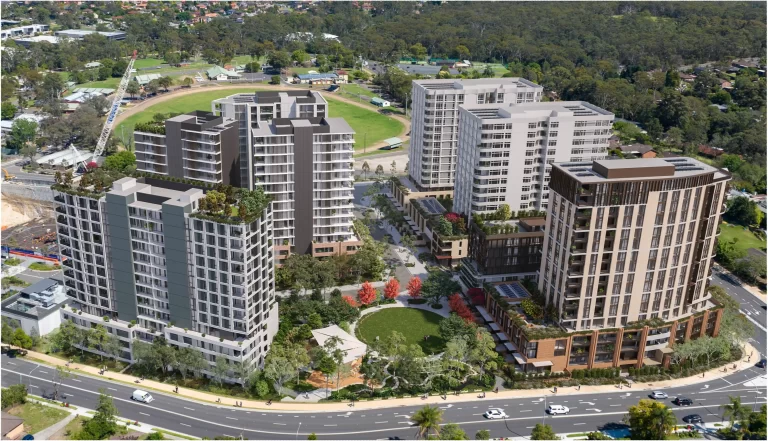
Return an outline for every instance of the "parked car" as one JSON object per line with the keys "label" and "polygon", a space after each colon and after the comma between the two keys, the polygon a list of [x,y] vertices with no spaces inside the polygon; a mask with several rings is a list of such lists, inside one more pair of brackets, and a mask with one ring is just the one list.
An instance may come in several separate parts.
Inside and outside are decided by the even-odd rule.
{"label": "parked car", "polygon": [[487,419],[502,419],[507,417],[506,413],[501,409],[497,408],[492,408],[485,412],[484,415]]}
{"label": "parked car", "polygon": [[666,399],[669,397],[668,396],[665,392],[659,391],[653,391],[650,395],[651,398],[656,399]]}
{"label": "parked car", "polygon": [[570,410],[567,406],[557,405],[549,405],[546,410],[547,413],[551,415],[565,414],[567,415],[568,414]]}
{"label": "parked car", "polygon": [[763,357],[756,365],[756,367],[764,369],[766,368],[767,360],[764,358]]}
{"label": "parked car", "polygon": [[699,424],[703,423],[702,417],[700,415],[696,414],[691,414],[693,415],[689,415],[682,418],[683,421],[690,424]]}
{"label": "parked car", "polygon": [[131,397],[133,400],[145,403],[149,403],[153,401],[155,399],[148,392],[141,390],[135,390],[132,395]]}
{"label": "parked car", "polygon": [[693,402],[691,399],[683,397],[676,397],[673,401],[673,403],[679,406],[689,406],[693,404]]}

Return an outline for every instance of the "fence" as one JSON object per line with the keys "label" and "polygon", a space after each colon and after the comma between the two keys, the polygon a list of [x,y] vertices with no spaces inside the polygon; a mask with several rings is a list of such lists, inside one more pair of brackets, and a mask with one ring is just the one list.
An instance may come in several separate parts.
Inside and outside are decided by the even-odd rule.
{"label": "fence", "polygon": [[60,263],[62,260],[66,260],[66,258],[62,259],[59,255],[53,254],[49,254],[45,255],[37,251],[30,250],[19,248],[11,248],[7,246],[1,246],[0,251],[3,256],[14,255],[18,255],[26,257],[49,261]]}

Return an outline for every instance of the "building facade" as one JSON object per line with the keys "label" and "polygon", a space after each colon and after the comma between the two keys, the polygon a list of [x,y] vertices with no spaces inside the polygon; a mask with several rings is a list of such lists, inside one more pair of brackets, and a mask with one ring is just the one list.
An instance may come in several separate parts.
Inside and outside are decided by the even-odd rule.
{"label": "building facade", "polygon": [[291,91],[279,92],[265,91],[267,92],[241,93],[212,101],[212,111],[217,115],[236,120],[239,124],[238,138],[241,187],[254,189],[253,169],[254,165],[254,140],[251,129],[258,128],[260,124],[268,124],[275,118],[315,118],[327,116],[328,104],[320,93],[309,91]]}
{"label": "building facade", "polygon": [[362,243],[353,230],[353,160],[354,132],[342,118],[304,117],[300,118],[274,118],[268,124],[262,123],[251,130],[253,141],[253,181],[261,185],[273,201],[275,246],[278,262],[291,253],[308,254],[318,257],[355,253]]}
{"label": "building facade", "polygon": [[178,178],[183,178],[207,183],[240,186],[240,157],[237,150],[239,129],[239,123],[231,118],[225,118],[206,112],[198,111],[170,118],[163,123],[138,123],[134,130],[135,151],[138,171]]}
{"label": "building facade", "polygon": [[587,161],[606,158],[614,114],[586,102],[542,102],[538,103],[472,104],[466,103],[459,109],[458,169],[457,167],[454,210],[463,214],[495,212],[502,203],[508,205],[512,211],[530,210],[547,211],[549,195],[549,176],[553,163]]}
{"label": "building facade", "polygon": [[480,104],[493,103],[504,104],[540,102],[543,88],[527,80],[519,78],[496,78],[491,79],[457,80],[417,80],[412,82],[412,109],[411,148],[409,152],[409,175],[416,186],[421,190],[452,190],[456,176],[457,154],[457,147],[459,136],[459,106],[463,104]]}
{"label": "building facade", "polygon": [[124,350],[120,358],[131,362],[133,341],[151,342],[159,335],[178,347],[193,347],[202,351],[210,365],[223,355],[232,365],[262,363],[278,324],[277,308],[274,291],[273,235],[271,210],[267,202],[259,212],[245,219],[210,212],[210,204],[201,204],[205,197],[203,190],[183,183],[129,178],[123,178],[114,182],[106,193],[98,193],[92,188],[68,188],[62,185],[54,185],[59,244],[62,254],[66,256],[64,276],[67,294],[72,300],[72,310],[62,310],[62,318],[88,328],[101,324],[118,337]]}
{"label": "building facade", "polygon": [[682,319],[712,306],[706,287],[716,249],[719,222],[723,211],[728,174],[690,158],[621,160],[558,164],[554,166],[551,184],[553,198],[548,217],[538,288],[561,313],[561,326],[577,331],[597,328],[623,326],[630,322],[659,318],[666,322]]}

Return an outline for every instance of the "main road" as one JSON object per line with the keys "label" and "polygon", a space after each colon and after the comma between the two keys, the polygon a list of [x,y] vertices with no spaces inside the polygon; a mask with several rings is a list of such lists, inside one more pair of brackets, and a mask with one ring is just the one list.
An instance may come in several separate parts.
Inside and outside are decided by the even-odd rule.
{"label": "main road", "polygon": [[749,320],[753,326],[753,336],[749,341],[760,353],[760,358],[765,358],[768,353],[768,339],[766,335],[766,328],[768,321],[768,314],[766,310],[766,302],[742,287],[741,283],[738,278],[723,271],[721,267],[717,266],[713,270],[711,284],[722,287],[732,298],[739,302],[740,306],[740,310]]}
{"label": "main road", "polygon": [[[248,439],[305,439],[311,432],[323,439],[378,439],[392,437],[413,438],[417,429],[410,424],[410,417],[422,406],[405,406],[360,410],[350,407],[345,411],[315,411],[310,404],[305,412],[276,411],[236,408],[200,402],[152,391],[155,400],[148,404],[134,402],[130,398],[136,387],[89,376],[77,375],[65,380],[60,390],[68,402],[79,407],[95,409],[100,389],[112,395],[121,417],[194,436],[211,438],[223,435]],[[620,423],[628,407],[647,397],[648,391],[624,389],[606,393],[564,394],[560,396],[551,393],[546,396],[498,400],[491,393],[484,399],[441,405],[444,421],[458,423],[471,437],[477,430],[488,429],[494,437],[528,436],[535,423],[546,422],[558,433],[593,431],[610,423]],[[744,404],[756,408],[765,403],[766,387],[765,370],[753,367],[723,378],[688,386],[665,388],[670,398],[666,400],[679,419],[689,414],[700,414],[706,422],[720,422],[722,418],[721,404],[728,404],[728,396],[740,396]],[[52,393],[54,368],[21,359],[2,356],[2,387],[22,383],[27,385],[31,394],[47,396]],[[545,405],[554,403],[570,407],[571,414],[553,417],[544,414]],[[509,417],[503,420],[486,420],[482,414],[490,408],[502,408]],[[668,402],[676,396],[687,396],[695,403],[688,407],[677,407]],[[392,405],[382,401],[382,406]]]}

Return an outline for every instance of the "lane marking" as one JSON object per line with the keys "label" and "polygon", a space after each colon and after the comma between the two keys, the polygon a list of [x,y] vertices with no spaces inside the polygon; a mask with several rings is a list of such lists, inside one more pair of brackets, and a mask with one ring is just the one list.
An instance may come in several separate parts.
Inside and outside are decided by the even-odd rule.
{"label": "lane marking", "polygon": [[118,390],[110,387],[107,388],[107,389],[115,391],[116,391]]}
{"label": "lane marking", "polygon": [[237,418],[229,417],[225,417],[228,419],[237,421]]}
{"label": "lane marking", "polygon": [[183,408],[191,411],[195,411],[195,409],[187,407],[185,407]]}
{"label": "lane marking", "polygon": [[191,427],[189,424],[181,423],[180,424],[187,427]]}
{"label": "lane marking", "polygon": [[12,365],[16,365],[16,363],[10,362],[5,362],[8,364]]}
{"label": "lane marking", "polygon": [[281,423],[273,423],[273,425],[279,425],[284,426],[287,424]]}
{"label": "lane marking", "polygon": [[147,416],[151,416],[149,414],[141,412],[138,412],[141,414]]}
{"label": "lane marking", "polygon": [[333,427],[337,426],[336,424],[333,424],[329,425],[324,425],[324,427]]}
{"label": "lane marking", "polygon": [[30,387],[39,388],[39,386],[35,385],[31,385],[30,383]]}
{"label": "lane marking", "polygon": [[381,422],[374,422],[375,424],[379,424],[379,423],[383,424],[388,423],[388,421],[385,421]]}
{"label": "lane marking", "polygon": [[585,423],[574,423],[574,426],[583,425],[587,424]]}
{"label": "lane marking", "polygon": [[80,380],[76,379],[72,379],[72,381],[79,382],[83,382]]}

